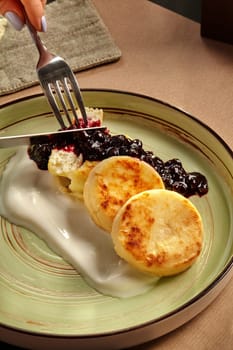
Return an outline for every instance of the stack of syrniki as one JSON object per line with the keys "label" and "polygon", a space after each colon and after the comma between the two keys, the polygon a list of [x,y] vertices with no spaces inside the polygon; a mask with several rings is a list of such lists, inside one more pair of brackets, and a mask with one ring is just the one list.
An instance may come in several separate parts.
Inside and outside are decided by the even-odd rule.
{"label": "stack of syrniki", "polygon": [[[144,272],[160,276],[174,275],[183,271],[192,265],[200,254],[203,242],[203,228],[200,214],[190,200],[175,192],[164,189],[164,184],[159,174],[150,165],[136,158],[125,156],[115,156],[92,164],[84,162],[78,169],[69,172],[67,189],[73,194],[77,193],[79,199],[83,191],[83,199],[91,217],[96,224],[111,234],[116,253],[134,267]],[[62,173],[62,177],[66,178],[67,174]],[[82,174],[82,166],[84,171]]]}
{"label": "stack of syrniki", "polygon": [[113,221],[117,213],[127,200],[136,194],[151,189],[164,188],[163,181],[157,172],[148,164],[138,159],[127,156],[113,156],[102,161],[92,169],[85,183],[83,192],[85,205],[96,224],[105,230],[111,232]]}

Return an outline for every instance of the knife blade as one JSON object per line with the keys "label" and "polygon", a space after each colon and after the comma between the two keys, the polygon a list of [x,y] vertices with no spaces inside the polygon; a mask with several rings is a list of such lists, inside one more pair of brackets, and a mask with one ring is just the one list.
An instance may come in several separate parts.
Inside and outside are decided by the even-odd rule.
{"label": "knife blade", "polygon": [[54,137],[54,140],[57,136],[62,137],[60,136],[68,137],[84,131],[88,131],[101,130],[106,129],[106,126],[97,126],[99,127],[84,128],[78,129],[60,130],[62,131],[49,132],[26,134],[22,135],[8,136],[0,137],[0,148],[9,148],[13,147],[26,145],[29,146],[33,144],[44,143],[51,141]]}

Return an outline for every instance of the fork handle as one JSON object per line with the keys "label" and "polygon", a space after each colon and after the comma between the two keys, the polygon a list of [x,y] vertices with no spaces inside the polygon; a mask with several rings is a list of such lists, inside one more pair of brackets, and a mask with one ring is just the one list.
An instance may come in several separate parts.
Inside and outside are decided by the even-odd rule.
{"label": "fork handle", "polygon": [[40,55],[39,60],[37,64],[37,68],[40,68],[48,63],[53,57],[54,59],[54,55],[49,52],[39,36],[37,31],[32,24],[29,19],[26,13],[26,11],[24,11],[24,14],[26,22],[27,27],[36,46]]}

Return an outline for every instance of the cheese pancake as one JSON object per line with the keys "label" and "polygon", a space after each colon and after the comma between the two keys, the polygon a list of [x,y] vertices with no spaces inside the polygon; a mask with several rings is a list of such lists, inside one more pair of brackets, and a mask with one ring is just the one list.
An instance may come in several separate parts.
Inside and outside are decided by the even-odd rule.
{"label": "cheese pancake", "polygon": [[136,158],[128,156],[114,156],[107,159],[103,160],[92,169],[84,186],[84,202],[89,211],[90,214],[95,223],[106,231],[111,232],[113,219],[119,210],[130,197],[138,193],[149,189],[164,188],[163,182],[159,174],[148,164]]}
{"label": "cheese pancake", "polygon": [[117,254],[129,263],[141,271],[160,276],[167,276],[176,274],[185,270],[195,262],[201,251],[203,242],[203,232],[202,221],[199,213],[193,204],[186,198],[175,192],[163,189],[151,190],[140,193],[130,198],[119,211],[114,219],[111,234]]}

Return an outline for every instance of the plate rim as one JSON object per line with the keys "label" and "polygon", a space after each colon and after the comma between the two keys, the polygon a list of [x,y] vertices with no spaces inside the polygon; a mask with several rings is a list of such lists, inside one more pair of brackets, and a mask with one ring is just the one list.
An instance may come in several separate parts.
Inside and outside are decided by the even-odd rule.
{"label": "plate rim", "polygon": [[[175,106],[170,103],[158,98],[150,96],[146,94],[134,92],[119,89],[97,88],[80,88],[81,92],[90,92],[113,93],[118,93],[126,95],[133,96],[150,100],[161,104],[185,115],[195,122],[199,124],[212,134],[224,147],[233,159],[233,150],[223,138],[223,137],[218,134],[215,130],[206,123],[201,120],[197,117],[188,112],[180,107]],[[0,105],[0,109],[4,108],[16,103],[20,103],[24,101],[44,96],[43,92],[37,92],[37,93],[17,98],[14,100],[8,101]]]}
{"label": "plate rim", "polygon": [[[38,332],[30,330],[25,330],[15,326],[7,325],[0,323],[0,327],[4,329],[26,335],[31,335],[44,338],[69,339],[88,339],[108,337],[116,335],[121,335],[157,324],[170,318],[190,307],[194,305],[197,301],[201,300],[217,287],[230,273],[233,267],[233,255],[232,257],[218,276],[209,285],[196,295],[185,303],[171,311],[155,319],[141,323],[140,325],[131,326],[120,330],[107,331],[94,334],[79,335],[75,335]],[[233,160],[233,150],[219,134],[203,121],[184,110],[180,108],[162,100],[145,94],[118,89],[92,88],[81,88],[81,92],[113,93],[127,95],[149,100],[165,106],[183,114],[205,129],[222,145]],[[0,105],[0,109],[2,109],[12,105],[44,96],[43,92],[39,92],[32,95],[28,95],[17,98],[14,100],[8,101]],[[190,320],[194,317],[209,305],[208,303],[205,308],[204,306],[198,313],[193,316]],[[216,296],[220,293],[220,291]]]}

